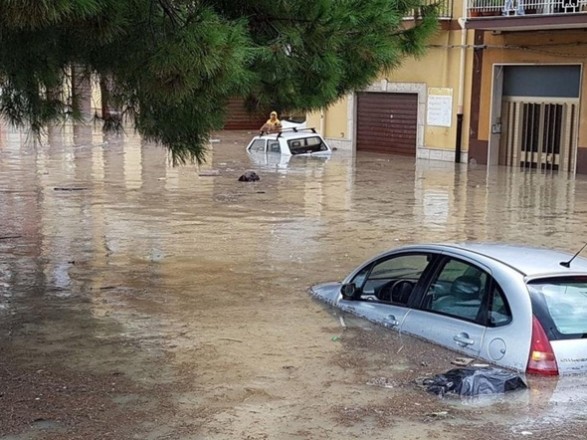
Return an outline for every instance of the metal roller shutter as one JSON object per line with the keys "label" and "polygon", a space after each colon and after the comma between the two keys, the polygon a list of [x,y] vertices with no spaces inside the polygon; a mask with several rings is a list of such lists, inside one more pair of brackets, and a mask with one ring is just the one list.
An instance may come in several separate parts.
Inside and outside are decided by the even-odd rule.
{"label": "metal roller shutter", "polygon": [[412,156],[416,157],[418,100],[418,94],[360,92],[357,97],[357,132],[356,143],[358,151],[367,151]]}
{"label": "metal roller shutter", "polygon": [[233,98],[228,102],[226,121],[224,127],[225,130],[257,130],[266,122],[269,117],[269,111],[257,111],[253,113],[249,113],[246,109],[243,100],[238,98]]}

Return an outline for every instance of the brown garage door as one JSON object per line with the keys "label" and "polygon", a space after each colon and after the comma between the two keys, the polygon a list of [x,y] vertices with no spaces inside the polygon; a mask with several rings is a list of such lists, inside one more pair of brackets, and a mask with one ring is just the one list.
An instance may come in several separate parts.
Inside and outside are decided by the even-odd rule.
{"label": "brown garage door", "polygon": [[416,155],[418,94],[382,93],[363,92],[358,94],[357,105],[357,150],[396,154],[412,156]]}
{"label": "brown garage door", "polygon": [[269,117],[269,110],[257,111],[253,113],[248,112],[242,99],[238,98],[231,98],[227,107],[227,114],[224,127],[225,130],[257,130],[266,122]]}

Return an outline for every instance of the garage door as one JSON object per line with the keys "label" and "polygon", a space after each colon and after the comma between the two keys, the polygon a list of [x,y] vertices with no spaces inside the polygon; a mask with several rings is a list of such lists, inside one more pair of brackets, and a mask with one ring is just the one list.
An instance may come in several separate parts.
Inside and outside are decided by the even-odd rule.
{"label": "garage door", "polygon": [[418,98],[418,94],[382,93],[363,92],[358,94],[357,105],[357,135],[356,142],[358,151],[368,151],[412,156],[416,157]]}
{"label": "garage door", "polygon": [[269,110],[256,111],[253,113],[248,112],[242,99],[238,98],[231,98],[228,104],[226,120],[224,128],[226,130],[258,130],[266,121],[269,117]]}

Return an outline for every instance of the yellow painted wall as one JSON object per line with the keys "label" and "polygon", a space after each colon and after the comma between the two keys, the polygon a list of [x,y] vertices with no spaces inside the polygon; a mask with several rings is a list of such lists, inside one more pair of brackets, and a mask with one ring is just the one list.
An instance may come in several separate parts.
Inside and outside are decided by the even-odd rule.
{"label": "yellow painted wall", "polygon": [[[425,84],[427,88],[452,88],[452,100],[453,106],[451,127],[426,126],[424,136],[424,146],[428,148],[454,150],[456,135],[456,118],[459,96],[460,58],[461,30],[456,31],[439,31],[436,37],[429,42],[429,48],[425,55],[418,59],[406,58],[398,69],[390,72],[383,72],[377,80],[386,79],[390,82],[401,83],[418,83]],[[348,128],[347,99],[345,98],[325,110],[325,118],[324,122],[325,136],[329,138],[349,138]],[[464,129],[466,133],[469,122],[470,95],[473,53],[472,49],[466,49],[465,65],[464,110]],[[320,112],[315,112],[308,115],[308,126],[320,127]],[[468,147],[468,136],[464,135],[462,148],[465,152]],[[470,30],[467,35],[467,44],[472,45],[473,39],[473,34]]]}
{"label": "yellow painted wall", "polygon": [[307,127],[314,127],[319,130],[323,129],[322,135],[331,139],[349,139],[350,134],[348,132],[348,114],[347,110],[348,106],[348,98],[345,97],[340,100],[326,109],[324,111],[323,125],[321,125],[321,121],[322,115],[320,111],[314,112],[307,115]]}
{"label": "yellow painted wall", "polygon": [[[309,127],[313,127],[317,129],[319,129],[320,125],[320,119],[321,115],[320,112],[311,112],[306,115],[306,125]],[[324,137],[324,133],[320,133],[323,135]]]}
{"label": "yellow painted wall", "polygon": [[343,98],[335,104],[328,108],[325,114],[325,133],[328,138],[339,139],[349,139],[348,126],[348,111],[347,113],[348,102],[348,98]]}
{"label": "yellow painted wall", "polygon": [[[462,31],[456,31],[441,31],[436,38],[429,43],[429,48],[425,56],[420,59],[406,59],[401,68],[393,72],[387,76],[388,80],[395,82],[414,82],[425,83],[428,88],[452,88],[453,107],[451,127],[425,126],[424,145],[428,148],[454,150],[456,135],[456,117],[458,110]],[[471,48],[465,48],[465,65],[463,107],[463,127],[469,127],[470,90],[473,52]],[[465,44],[472,45],[473,39],[473,33],[469,31],[466,36]],[[463,140],[462,148],[465,152],[468,147],[468,139],[466,135]]]}
{"label": "yellow painted wall", "polygon": [[[489,133],[491,82],[493,68],[495,64],[542,64],[546,63],[561,64],[583,64],[587,50],[587,34],[581,31],[559,32],[506,33],[499,35],[492,35],[486,32],[485,41],[486,48],[483,53],[481,101],[479,118],[479,139],[488,140]],[[579,146],[587,147],[587,122],[585,116],[585,111],[581,111],[581,118],[579,126]],[[581,87],[583,91],[587,88],[587,75],[583,74]],[[582,95],[580,103],[581,110],[585,108],[587,98]]]}

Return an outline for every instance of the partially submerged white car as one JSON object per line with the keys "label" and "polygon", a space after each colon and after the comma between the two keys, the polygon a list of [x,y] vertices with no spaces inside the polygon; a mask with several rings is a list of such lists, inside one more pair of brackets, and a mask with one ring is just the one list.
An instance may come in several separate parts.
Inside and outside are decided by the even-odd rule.
{"label": "partially submerged white car", "polygon": [[401,247],[380,254],[360,265],[341,282],[319,284],[312,287],[311,293],[318,298],[339,308],[401,332],[413,335],[454,350],[472,358],[479,358],[497,365],[533,374],[549,375],[587,373],[587,259],[568,253],[549,249],[501,244],[465,243],[461,244],[424,244]]}
{"label": "partially submerged white car", "polygon": [[276,153],[289,156],[296,155],[330,155],[332,150],[322,137],[314,128],[302,128],[292,127],[290,128],[283,128],[280,132],[274,133],[267,133],[263,132],[253,138],[246,148],[248,153]]}

